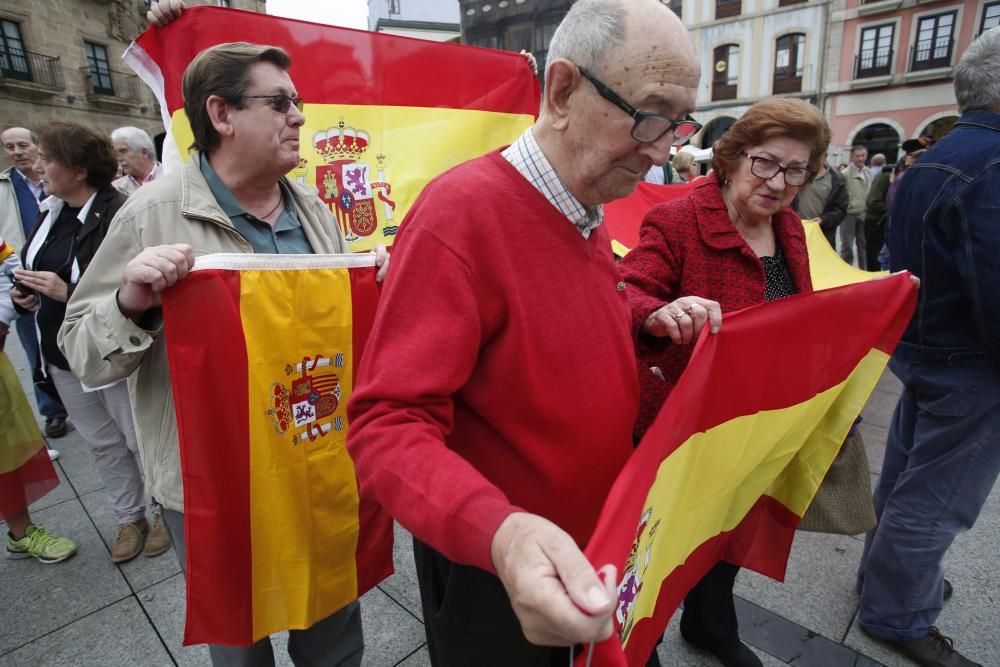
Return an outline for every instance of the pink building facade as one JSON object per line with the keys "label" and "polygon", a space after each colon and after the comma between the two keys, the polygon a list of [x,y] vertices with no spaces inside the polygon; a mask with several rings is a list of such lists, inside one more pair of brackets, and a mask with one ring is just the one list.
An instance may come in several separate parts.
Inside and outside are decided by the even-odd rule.
{"label": "pink building facade", "polygon": [[845,0],[841,8],[831,13],[829,53],[824,90],[824,110],[830,121],[832,133],[831,161],[845,161],[850,145],[864,144],[871,154],[884,153],[891,164],[897,159],[899,145],[907,139],[929,136],[937,139],[950,129],[959,115],[953,88],[954,69],[968,45],[984,30],[1000,24],[1000,0],[878,0],[874,2]]}

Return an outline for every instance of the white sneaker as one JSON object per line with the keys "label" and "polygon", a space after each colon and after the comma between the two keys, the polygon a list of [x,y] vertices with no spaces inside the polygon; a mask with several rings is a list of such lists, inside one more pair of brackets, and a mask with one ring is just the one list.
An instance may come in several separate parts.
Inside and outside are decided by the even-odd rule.
{"label": "white sneaker", "polygon": [[49,455],[50,461],[56,461],[60,456],[60,452],[57,450],[52,449],[48,449],[48,453]]}

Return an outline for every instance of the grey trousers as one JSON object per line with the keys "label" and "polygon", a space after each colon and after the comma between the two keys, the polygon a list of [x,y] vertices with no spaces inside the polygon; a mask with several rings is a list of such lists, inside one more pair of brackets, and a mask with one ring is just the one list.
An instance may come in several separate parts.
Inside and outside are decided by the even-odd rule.
{"label": "grey trousers", "polygon": [[74,373],[49,365],[48,370],[72,422],[90,447],[94,457],[95,467],[105,486],[106,493],[119,524],[135,522],[146,517],[143,476],[136,438],[132,411],[126,382],[122,381],[108,388],[86,393]]}
{"label": "grey trousers", "polygon": [[866,262],[867,255],[864,222],[862,217],[847,215],[840,226],[840,256],[848,263],[853,265],[855,245],[857,249],[858,268],[867,269]]}
{"label": "grey trousers", "polygon": [[[305,630],[289,630],[287,651],[293,663],[298,667],[357,667],[361,666],[364,647],[360,603],[355,601],[343,609],[322,620]],[[264,638],[246,648],[220,645],[208,645],[211,662],[216,667],[271,667],[275,664],[271,638]],[[182,513],[164,508],[162,512],[162,517],[182,570],[186,574],[186,548]]]}

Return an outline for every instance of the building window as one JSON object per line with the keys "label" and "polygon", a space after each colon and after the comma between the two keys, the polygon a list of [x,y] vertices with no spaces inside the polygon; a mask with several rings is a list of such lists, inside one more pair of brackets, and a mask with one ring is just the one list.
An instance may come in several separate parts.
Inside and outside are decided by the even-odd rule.
{"label": "building window", "polygon": [[219,7],[229,8],[231,5],[230,0],[217,0],[217,3]]}
{"label": "building window", "polygon": [[683,4],[683,0],[670,0],[669,4],[670,8],[679,18],[682,17]]}
{"label": "building window", "polygon": [[716,19],[718,19],[740,15],[741,11],[741,0],[716,0]]}
{"label": "building window", "polygon": [[860,50],[856,60],[855,78],[862,78],[889,75],[891,71],[893,52],[894,23],[865,28],[861,31]]}
{"label": "building window", "polygon": [[955,11],[919,19],[916,41],[913,48],[911,70],[923,70],[950,66],[952,52]]}
{"label": "building window", "polygon": [[505,50],[516,52],[524,51],[533,52],[531,41],[532,26],[528,25],[518,25],[507,28],[504,37],[504,44]]}
{"label": "building window", "polygon": [[401,0],[388,0],[388,13],[391,15],[397,14],[397,15],[401,13],[401,7],[400,9]]}
{"label": "building window", "polygon": [[985,5],[980,28],[980,33],[984,32],[1000,25],[1000,2],[992,2]]}
{"label": "building window", "polygon": [[85,41],[85,48],[90,74],[93,93],[101,95],[114,95],[114,89],[107,50],[105,46]]}
{"label": "building window", "polygon": [[712,88],[712,101],[737,99],[739,70],[739,47],[735,44],[727,44],[717,47],[714,51],[714,70]]}
{"label": "building window", "polygon": [[776,43],[775,67],[773,81],[773,94],[785,93],[800,92],[802,88],[803,65],[805,36],[801,32],[780,37]]}
{"label": "building window", "polygon": [[22,37],[19,23],[3,19],[0,23],[0,73],[3,77],[31,81],[32,77]]}
{"label": "building window", "polygon": [[808,0],[779,0],[778,6],[781,7],[792,5],[799,4],[806,2]]}

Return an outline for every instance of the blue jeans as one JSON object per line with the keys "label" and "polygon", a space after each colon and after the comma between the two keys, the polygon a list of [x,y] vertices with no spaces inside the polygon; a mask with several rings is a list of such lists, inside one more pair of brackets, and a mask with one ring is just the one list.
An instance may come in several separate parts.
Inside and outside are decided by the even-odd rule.
{"label": "blue jeans", "polygon": [[860,624],[873,636],[890,640],[907,640],[925,637],[941,610],[943,594],[943,557],[958,534],[972,528],[997,478],[1000,467],[1000,370],[984,357],[943,364],[915,364],[892,359],[890,367],[905,385],[891,423],[881,477],[873,498],[880,523],[867,535],[858,578]]}
{"label": "blue jeans", "polygon": [[[36,364],[38,353],[38,341],[36,336],[35,315],[33,314],[21,315],[16,319],[16,326],[18,337],[32,368]],[[39,411],[46,421],[56,418],[67,418],[67,413],[61,402],[51,397],[35,385],[34,394]]]}

